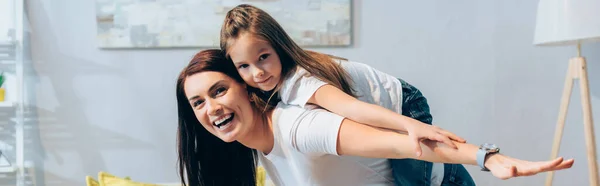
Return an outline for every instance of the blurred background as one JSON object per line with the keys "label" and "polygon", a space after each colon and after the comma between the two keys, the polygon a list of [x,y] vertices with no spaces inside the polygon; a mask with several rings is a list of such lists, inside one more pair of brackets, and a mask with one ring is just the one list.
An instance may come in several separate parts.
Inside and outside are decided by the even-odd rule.
{"label": "blurred background", "polygon": [[[254,3],[274,16],[305,48],[344,57],[370,66],[403,79],[419,88],[429,101],[435,124],[458,134],[474,144],[496,143],[506,155],[528,160],[545,160],[549,158],[569,59],[577,55],[577,48],[568,46],[542,47],[533,45],[538,1],[507,0],[499,1],[417,1],[305,0],[301,1],[255,0],[200,0],[196,1],[176,0],[0,0],[0,40],[5,51],[14,53],[0,58],[0,68],[5,78],[6,99],[0,106],[0,149],[7,165],[0,169],[0,185],[86,185],[86,176],[95,177],[102,171],[143,182],[158,183],[178,183],[176,148],[177,113],[175,95],[175,81],[179,72],[199,50],[218,47],[216,37],[225,11],[239,3]],[[577,159],[572,169],[555,173],[554,185],[589,185],[579,85],[575,83],[559,156]],[[600,121],[600,43],[586,43],[581,46],[588,64],[593,117]],[[474,166],[466,166],[478,185],[543,185],[546,173],[502,181]],[[324,13],[311,16],[307,11],[317,11]],[[332,20],[311,20],[326,16]],[[310,20],[316,25],[307,24],[301,20]]]}

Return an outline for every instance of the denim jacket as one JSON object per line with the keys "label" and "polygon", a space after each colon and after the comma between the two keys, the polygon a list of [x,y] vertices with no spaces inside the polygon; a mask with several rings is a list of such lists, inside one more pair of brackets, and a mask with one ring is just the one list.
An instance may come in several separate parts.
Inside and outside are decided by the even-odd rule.
{"label": "denim jacket", "polygon": [[[394,179],[397,186],[431,186],[431,175],[433,163],[419,160],[409,159],[389,159],[392,169]],[[400,78],[402,84],[403,96],[402,115],[413,118],[427,124],[432,124],[433,117],[430,113],[429,106],[426,99],[418,89]],[[474,181],[462,164],[444,164],[444,177],[441,186],[471,186],[475,185]]]}

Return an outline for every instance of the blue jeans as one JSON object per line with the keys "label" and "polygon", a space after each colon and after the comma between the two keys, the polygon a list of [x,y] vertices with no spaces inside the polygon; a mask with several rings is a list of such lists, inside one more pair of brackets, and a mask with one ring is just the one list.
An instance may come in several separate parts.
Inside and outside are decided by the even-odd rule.
{"label": "blue jeans", "polygon": [[[430,186],[430,181],[433,163],[424,161],[411,159],[389,159],[392,169],[396,186]],[[432,116],[430,113],[429,106],[426,99],[418,89],[401,79],[398,79],[402,82],[403,96],[402,115],[413,118],[427,124],[432,124]],[[444,176],[442,186],[471,186],[475,185],[473,179],[463,165],[459,164],[444,164]]]}

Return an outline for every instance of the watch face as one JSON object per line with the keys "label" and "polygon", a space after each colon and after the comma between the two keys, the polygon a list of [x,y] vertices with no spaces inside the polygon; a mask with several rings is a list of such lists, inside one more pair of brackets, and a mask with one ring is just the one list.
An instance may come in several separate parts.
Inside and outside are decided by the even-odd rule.
{"label": "watch face", "polygon": [[480,147],[480,148],[489,152],[495,152],[499,151],[499,148],[494,144],[484,143],[486,144],[482,144]]}

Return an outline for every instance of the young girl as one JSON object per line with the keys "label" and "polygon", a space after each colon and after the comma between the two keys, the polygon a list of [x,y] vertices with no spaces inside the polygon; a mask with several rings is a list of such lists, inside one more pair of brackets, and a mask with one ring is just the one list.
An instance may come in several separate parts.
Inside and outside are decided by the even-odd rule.
{"label": "young girl", "polygon": [[308,103],[317,105],[335,113],[361,123],[381,123],[378,127],[402,131],[406,131],[414,140],[418,157],[420,152],[418,141],[424,138],[443,142],[455,148],[450,139],[462,142],[466,142],[461,138],[437,127],[424,124],[411,118],[401,115],[402,93],[400,80],[364,64],[348,61],[340,62],[344,59],[302,49],[289,37],[276,21],[265,12],[253,6],[242,4],[230,10],[226,16],[221,32],[221,48],[233,62],[239,73],[248,85],[266,92],[270,93],[269,100],[276,92],[283,103],[304,107]]}
{"label": "young girl", "polygon": [[[402,115],[402,84],[397,78],[372,68],[364,64],[348,61],[344,59],[315,52],[303,50],[292,40],[275,20],[265,12],[251,5],[239,5],[228,12],[221,30],[221,48],[233,62],[239,73],[247,84],[266,93],[265,101],[275,100],[291,105],[297,105],[303,107],[308,104],[317,105],[339,115],[355,121],[377,127],[406,132],[412,140],[416,153],[416,158],[421,155],[420,140],[427,139],[442,142],[452,147],[456,147],[451,141],[465,142],[465,140],[449,132]],[[426,167],[406,162],[411,160],[403,160],[403,167]],[[437,177],[429,174],[432,168],[422,168],[423,174],[430,175],[421,177]],[[438,173],[437,178],[445,176],[443,171]],[[416,177],[416,173],[405,177],[409,178]]]}

